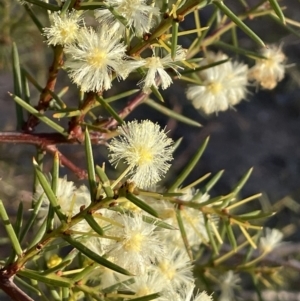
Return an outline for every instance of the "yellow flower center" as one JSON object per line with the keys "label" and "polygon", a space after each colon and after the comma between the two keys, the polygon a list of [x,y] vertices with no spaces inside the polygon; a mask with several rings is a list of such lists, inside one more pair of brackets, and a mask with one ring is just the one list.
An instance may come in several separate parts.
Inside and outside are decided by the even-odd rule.
{"label": "yellow flower center", "polygon": [[58,265],[62,262],[62,258],[60,257],[56,254],[53,255],[49,258],[47,262],[47,266],[48,268],[52,268]]}
{"label": "yellow flower center", "polygon": [[148,68],[163,68],[163,66],[159,57],[157,57],[153,56],[155,57],[150,57],[146,59],[146,64],[144,65]]}
{"label": "yellow flower center", "polygon": [[268,58],[268,59],[264,61],[267,67],[269,68],[273,68],[274,67],[276,63],[272,58]]}
{"label": "yellow flower center", "polygon": [[107,54],[105,51],[95,48],[90,52],[90,53],[87,58],[87,62],[88,64],[98,68],[101,68],[106,65],[107,59]]}
{"label": "yellow flower center", "polygon": [[68,24],[68,26],[64,27],[60,27],[60,33],[61,37],[65,38],[69,38],[67,37],[71,36],[73,37],[77,32],[77,26],[74,24]]}
{"label": "yellow flower center", "polygon": [[62,37],[66,37],[68,33],[68,30],[65,28],[61,28],[60,33]]}
{"label": "yellow flower center", "polygon": [[127,1],[123,1],[123,3],[119,6],[118,10],[121,14],[122,15],[128,18],[132,17],[133,14],[137,11],[140,6],[141,2],[140,0],[125,0]]}
{"label": "yellow flower center", "polygon": [[143,147],[139,147],[136,151],[138,155],[137,165],[142,166],[142,165],[146,165],[153,161],[153,152],[148,148]]}
{"label": "yellow flower center", "polygon": [[159,267],[161,271],[167,279],[172,280],[174,279],[175,273],[176,272],[174,268],[171,267],[169,263],[164,261],[159,263]]}
{"label": "yellow flower center", "polygon": [[139,234],[141,233],[137,233],[133,235],[132,235],[130,239],[125,242],[124,245],[123,244],[125,250],[131,252],[140,252],[141,250],[141,246],[144,239],[143,235]]}
{"label": "yellow flower center", "polygon": [[219,94],[219,93],[223,88],[222,84],[218,82],[213,82],[208,85],[208,89],[211,93],[215,95]]}
{"label": "yellow flower center", "polygon": [[139,297],[146,296],[152,293],[153,292],[149,289],[150,288],[146,286],[144,287],[140,287],[138,291],[136,292],[135,296]]}

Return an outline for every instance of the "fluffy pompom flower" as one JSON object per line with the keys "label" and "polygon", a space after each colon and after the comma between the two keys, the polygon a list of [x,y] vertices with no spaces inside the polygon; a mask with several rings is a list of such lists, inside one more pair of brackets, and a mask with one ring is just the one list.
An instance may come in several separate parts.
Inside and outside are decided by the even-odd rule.
{"label": "fluffy pompom flower", "polygon": [[273,89],[277,84],[280,81],[284,78],[285,69],[285,65],[284,65],[286,58],[280,47],[275,46],[273,45],[263,49],[260,54],[267,59],[257,59],[255,64],[249,71],[249,80],[255,81],[261,85],[264,89]]}
{"label": "fluffy pompom flower", "polygon": [[[145,273],[147,274],[136,276],[138,277],[134,277],[134,282],[129,284],[125,285],[126,288],[135,293],[134,297],[141,297],[156,293],[160,293],[160,295],[163,295],[165,289],[168,284],[168,283],[157,274],[155,273]],[[162,298],[157,298],[159,299],[154,299],[157,300],[162,300]]]}
{"label": "fluffy pompom flower", "polygon": [[48,45],[65,45],[70,44],[76,41],[80,28],[80,24],[83,20],[81,15],[77,11],[73,10],[62,15],[57,12],[53,12],[50,16],[50,20],[52,24],[51,26],[43,29],[44,32],[43,35],[46,36]]}
{"label": "fluffy pompom flower", "polygon": [[126,46],[120,42],[118,37],[107,27],[103,26],[97,33],[91,28],[85,28],[81,29],[77,44],[67,45],[64,50],[67,55],[67,59],[65,65],[67,71],[73,82],[80,86],[81,90],[85,92],[90,91],[95,91],[107,90],[111,88],[112,74],[114,71],[118,77],[125,79],[128,74],[128,72],[125,67],[127,63],[125,59],[125,54]]}
{"label": "fluffy pompom flower", "polygon": [[145,120],[140,123],[133,121],[118,127],[119,137],[112,139],[108,146],[110,153],[109,155],[111,163],[116,165],[122,160],[131,167],[130,176],[130,180],[134,182],[139,188],[149,188],[158,182],[167,171],[171,165],[167,162],[172,160],[173,145],[173,140],[167,137],[166,133],[160,129],[159,125],[147,120]]}
{"label": "fluffy pompom flower", "polygon": [[[66,177],[58,179],[57,184],[56,196],[58,204],[61,208],[62,212],[69,218],[79,213],[82,206],[86,207],[91,203],[90,197],[90,193],[87,187],[83,185],[78,188],[75,187],[73,181],[67,181]],[[38,185],[34,197],[35,200],[39,200],[41,196],[43,199],[43,206],[45,210],[42,210],[42,214],[41,218],[45,219],[47,216],[49,205],[50,203],[41,185]],[[87,222],[84,219],[71,228],[73,231],[86,232],[90,231],[91,229]],[[58,225],[60,222],[57,217],[55,220]]]}
{"label": "fluffy pompom flower", "polygon": [[238,288],[241,281],[240,277],[232,271],[229,271],[220,277],[220,284],[221,294],[219,298],[220,301],[226,301],[235,300],[234,295],[235,297],[234,289]]}
{"label": "fluffy pompom flower", "polygon": [[[64,204],[73,197],[74,194],[76,190],[76,188],[73,182],[71,181],[67,181],[67,177],[66,176],[63,178],[59,178],[57,182],[56,195],[58,202]],[[49,201],[41,185],[39,184],[38,183],[34,196],[34,200],[38,201],[41,196],[43,198],[42,205],[48,207],[49,203]]]}
{"label": "fluffy pompom flower", "polygon": [[[237,104],[246,96],[248,79],[247,77],[248,69],[247,65],[240,63],[228,61],[222,64],[208,68],[198,73],[199,77],[202,81],[202,85],[193,85],[188,88],[186,93],[189,100],[191,100],[195,108],[203,110],[206,114],[208,114],[215,112],[228,110],[226,109]],[[228,58],[227,55],[220,53],[216,54],[209,52],[206,59],[201,62],[200,66],[208,65]]]}
{"label": "fluffy pompom flower", "polygon": [[[158,260],[157,265],[153,266],[153,268],[160,277],[165,280],[167,286],[172,289],[176,291],[182,289],[183,286],[187,285],[193,281],[192,264],[184,248],[180,249],[175,247],[171,244],[167,244],[166,249],[166,255],[162,258]],[[168,232],[172,235],[171,231]]]}
{"label": "fluffy pompom flower", "polygon": [[[128,26],[133,29],[137,36],[141,36],[146,33],[152,28],[154,24],[154,20],[153,18],[159,16],[159,8],[151,6],[147,4],[147,0],[107,0],[106,4],[114,8],[115,12],[126,20]],[[114,27],[118,27],[120,34],[125,30],[125,26],[113,16],[111,12],[107,9],[99,9],[95,11],[95,16],[101,24],[109,24]]]}
{"label": "fluffy pompom flower", "polygon": [[162,242],[156,232],[156,225],[144,222],[142,214],[137,214],[132,217],[124,215],[114,219],[122,225],[122,228],[116,226],[107,232],[110,236],[117,237],[118,239],[114,244],[113,242],[107,246],[107,253],[109,260],[110,260],[135,274],[144,274],[154,261],[164,256],[164,252]]}
{"label": "fluffy pompom flower", "polygon": [[167,300],[178,301],[213,301],[213,300],[212,296],[210,296],[204,291],[200,293],[199,292],[193,297],[195,286],[193,282],[192,282],[187,285],[178,293],[179,292],[170,291],[170,293]]}
{"label": "fluffy pompom flower", "polygon": [[[99,266],[92,271],[87,275],[87,280],[95,286],[97,285],[98,286],[102,288],[100,289],[104,289],[117,284],[119,282],[118,277],[120,274],[104,266],[99,265]],[[85,246],[88,247],[89,249],[89,246]]]}
{"label": "fluffy pompom flower", "polygon": [[174,60],[171,57],[170,53],[166,55],[166,56],[162,58],[154,56],[144,59],[140,61],[140,65],[148,69],[147,73],[144,79],[142,79],[139,83],[143,88],[143,90],[147,90],[153,86],[157,88],[157,83],[156,85],[155,78],[157,74],[160,79],[162,89],[168,88],[172,83],[172,79],[168,73],[163,69],[170,68],[174,70],[179,77],[180,73],[175,69],[178,68],[183,69],[182,67],[178,67],[174,62],[179,62],[185,60],[186,56],[186,50],[178,46],[176,52]]}
{"label": "fluffy pompom flower", "polygon": [[273,229],[267,228],[265,230],[265,236],[260,238],[259,247],[259,249],[263,251],[264,253],[268,253],[280,245],[283,237],[283,233],[277,229]]}
{"label": "fluffy pompom flower", "polygon": [[[197,250],[201,243],[207,243],[209,240],[209,236],[206,229],[205,224],[203,213],[190,207],[182,205],[181,208],[181,216],[184,226],[190,230],[186,232],[186,238],[188,242],[192,249]],[[207,201],[211,197],[206,193],[202,195],[192,189],[188,190],[184,191],[184,195],[180,196],[179,199],[186,202],[191,201],[198,203],[202,203]],[[165,203],[165,209],[158,211],[163,213],[161,215],[164,219],[164,221],[178,229],[178,222],[175,209],[167,203]],[[179,248],[184,248],[184,244],[182,238],[181,232],[177,230],[172,230],[174,231],[163,233],[164,239],[168,240],[168,244],[170,244]],[[212,225],[217,226],[219,221],[218,217],[214,215],[210,215],[208,218],[209,226],[212,230]]]}
{"label": "fluffy pompom flower", "polygon": [[182,296],[182,301],[213,301],[213,300],[212,296],[210,296],[204,291],[200,293],[199,292],[193,297],[192,297],[195,286],[194,284],[189,284],[184,291],[183,295]]}

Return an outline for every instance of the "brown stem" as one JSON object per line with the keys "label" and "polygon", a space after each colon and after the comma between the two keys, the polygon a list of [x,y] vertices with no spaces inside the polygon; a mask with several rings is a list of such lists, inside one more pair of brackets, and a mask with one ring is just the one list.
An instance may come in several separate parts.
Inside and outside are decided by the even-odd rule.
{"label": "brown stem", "polygon": [[[147,40],[140,43],[135,46],[129,51],[129,55],[133,56],[137,56],[138,55],[143,51],[148,48],[151,44],[156,42],[168,29],[172,27],[172,24],[174,20],[173,16],[171,15],[164,19],[153,32],[151,36],[149,36]],[[181,18],[183,18],[199,6],[203,1],[204,0],[190,0],[192,1],[188,1],[181,7],[176,11],[177,16],[181,16]]]}
{"label": "brown stem", "polygon": [[[0,132],[0,143],[13,143],[34,145],[39,147],[49,153],[53,154],[58,153],[61,164],[74,172],[79,179],[83,179],[87,178],[87,172],[77,166],[67,158],[60,152],[58,150],[56,145],[61,144],[81,144],[82,140],[80,131],[73,135],[69,135],[72,137],[67,138],[58,133],[29,133],[7,132]],[[119,117],[124,118],[127,116],[140,104],[149,96],[150,92],[148,94],[142,91],[130,101],[125,108],[123,108],[119,113]],[[95,145],[104,144],[110,137],[110,133],[90,132],[91,142]],[[103,125],[104,128],[110,130],[117,126],[117,121],[113,118],[109,118]],[[95,97],[95,93],[89,93],[83,107],[92,106]],[[72,126],[79,126],[77,119]],[[160,84],[158,80],[156,84]]]}
{"label": "brown stem", "polygon": [[95,97],[96,93],[94,92],[88,92],[86,98],[83,103],[79,108],[80,112],[82,113],[78,116],[72,117],[69,123],[69,127],[68,131],[69,135],[69,138],[73,138],[76,139],[81,142],[84,140],[84,133],[83,133],[81,124],[84,120],[85,116],[95,105],[97,103]]}
{"label": "brown stem", "polygon": [[[13,143],[34,145],[49,153],[53,155],[56,153],[59,155],[60,164],[70,169],[80,179],[87,179],[87,172],[77,166],[60,152],[59,151],[56,146],[58,144],[81,144],[77,139],[69,139],[57,133],[50,133],[32,134],[28,133],[8,132],[0,132],[0,143]],[[100,140],[99,133],[95,132],[91,132],[90,135],[92,143],[96,145],[104,144],[106,140]],[[106,137],[103,135],[102,139]]]}
{"label": "brown stem", "polygon": [[13,275],[12,277],[8,277],[6,274],[6,270],[2,270],[1,272],[0,270],[0,289],[2,289],[12,300],[17,301],[35,301],[31,298],[16,285],[13,281]]}
{"label": "brown stem", "polygon": [[[82,106],[83,114],[79,117],[82,119],[71,120],[69,127],[70,132],[70,136],[67,138],[58,133],[30,133],[8,132],[0,132],[0,143],[13,143],[34,145],[39,147],[49,153],[53,154],[58,153],[60,164],[66,167],[76,174],[79,179],[83,179],[87,178],[87,172],[77,166],[67,158],[58,150],[56,145],[61,144],[80,144],[83,140],[80,123],[84,117],[89,108],[94,105],[95,97],[95,93],[88,93],[85,101]],[[144,93],[142,90],[139,94],[129,101],[127,105],[119,112],[119,116],[124,119],[127,116],[148,97],[151,92]],[[91,142],[95,145],[104,144],[110,137],[110,133],[90,132]],[[117,121],[111,117],[101,126],[108,130],[115,128],[117,125]],[[161,82],[157,80],[156,82],[158,86]]]}
{"label": "brown stem", "polygon": [[[122,119],[126,118],[132,111],[146,99],[148,98],[151,92],[145,92],[141,91],[140,93],[127,103],[127,104],[118,114]],[[118,125],[118,123],[114,118],[110,117],[103,125],[103,127],[110,130],[114,128]],[[102,133],[100,137],[102,138],[100,139],[104,139],[108,138],[108,134]],[[158,78],[156,81],[156,85],[160,85],[160,81]]]}
{"label": "brown stem", "polygon": [[[0,132],[0,143],[10,143],[25,144],[34,145],[42,147],[47,145],[68,144],[81,144],[77,139],[68,139],[60,134],[58,133],[30,133],[8,132]],[[90,132],[90,135],[92,144],[97,145],[104,144],[106,140],[104,140],[106,136],[98,132]],[[101,140],[100,138],[101,135]]]}
{"label": "brown stem", "polygon": [[53,155],[57,154],[59,158],[60,162],[61,165],[66,167],[70,169],[80,180],[85,179],[89,178],[88,177],[87,171],[82,169],[77,166],[60,152],[59,151],[56,147],[55,145],[46,145],[40,147],[47,152],[52,154]]}
{"label": "brown stem", "polygon": [[[49,104],[52,98],[51,93],[50,95],[49,91],[54,91],[57,79],[58,72],[61,67],[63,63],[63,50],[62,46],[55,46],[54,49],[54,55],[53,62],[49,69],[49,74],[47,82],[45,87],[42,92],[37,106],[34,107],[38,110],[38,111],[43,112],[49,107]],[[24,126],[23,125],[23,130],[26,132],[32,132],[39,122],[39,120],[36,116],[30,115],[29,115],[28,119]]]}

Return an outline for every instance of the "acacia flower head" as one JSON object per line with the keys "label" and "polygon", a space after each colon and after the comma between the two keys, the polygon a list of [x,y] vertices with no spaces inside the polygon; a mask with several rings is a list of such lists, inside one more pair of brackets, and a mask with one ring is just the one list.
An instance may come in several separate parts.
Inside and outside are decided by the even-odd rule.
{"label": "acacia flower head", "polygon": [[[87,187],[83,185],[77,188],[72,181],[67,181],[66,177],[62,178],[58,178],[57,184],[56,195],[57,202],[60,207],[62,212],[69,218],[79,213],[82,207],[87,207],[91,201],[90,197],[90,193]],[[35,200],[39,200],[39,198],[42,198],[43,206],[45,210],[41,210],[41,218],[46,219],[50,202],[43,189],[41,185],[38,185],[34,197]],[[70,228],[75,231],[88,232],[91,228],[84,219]],[[57,217],[55,220],[58,225],[60,222]]]}
{"label": "acacia flower head", "polygon": [[120,223],[123,227],[114,227],[107,233],[110,235],[118,238],[116,242],[107,246],[107,255],[109,255],[110,260],[135,274],[143,274],[147,271],[151,264],[164,255],[163,243],[159,238],[155,230],[156,228],[156,224],[144,222],[142,214],[136,214],[132,217],[125,214],[114,220]]}
{"label": "acacia flower head", "polygon": [[109,156],[111,163],[117,165],[121,160],[131,167],[130,176],[130,180],[134,182],[139,188],[149,188],[158,182],[167,171],[171,165],[168,162],[172,160],[173,145],[173,139],[168,138],[164,130],[161,130],[159,125],[154,123],[149,120],[145,120],[140,123],[136,121],[128,122],[122,126],[118,127],[119,137],[113,138],[108,147],[110,152]]}
{"label": "acacia flower head", "polygon": [[231,270],[227,272],[220,277],[220,285],[221,293],[220,298],[219,296],[220,301],[225,301],[234,300],[234,294],[235,296],[234,289],[235,289],[239,287],[239,284],[241,281],[240,277],[232,271]]}
{"label": "acacia flower head", "polygon": [[147,90],[153,86],[157,88],[157,85],[155,81],[156,76],[160,77],[162,90],[168,88],[172,83],[172,79],[168,73],[163,69],[170,68],[174,70],[179,77],[180,75],[176,68],[184,69],[182,67],[178,67],[174,62],[180,62],[186,59],[186,50],[179,46],[177,48],[176,54],[173,60],[170,53],[165,56],[166,57],[161,58],[153,55],[154,56],[141,60],[141,65],[148,69],[145,78],[138,83],[143,86],[143,90]]}
{"label": "acacia flower head", "polygon": [[[186,239],[191,247],[194,249],[199,249],[200,244],[209,242],[209,234],[208,234],[203,213],[190,207],[182,205],[181,208],[181,217],[185,227],[189,228],[189,231],[186,231]],[[179,190],[180,193],[184,192],[184,194],[178,198],[182,201],[186,202],[191,201],[199,203],[205,202],[211,197],[206,193],[202,195],[196,191],[192,189],[187,189],[189,190],[181,191]],[[180,248],[184,247],[181,232],[174,230],[165,234],[166,239],[172,244]],[[178,229],[178,221],[175,208],[171,208],[168,206],[162,216],[164,216],[167,223]],[[210,215],[208,219],[209,228],[212,229],[212,226],[217,226],[219,221],[218,217],[214,215]]]}
{"label": "acacia flower head", "polygon": [[174,294],[169,297],[169,300],[180,301],[213,301],[213,300],[212,296],[210,296],[204,291],[200,293],[198,292],[194,295],[195,284],[192,282],[191,282],[182,289],[179,294],[177,293]]}
{"label": "acacia flower head", "polygon": [[165,279],[167,285],[171,287],[175,290],[179,290],[185,285],[187,285],[193,281],[192,264],[184,248],[177,248],[172,244],[167,244],[167,254],[162,258],[158,260],[157,265],[152,268],[159,274],[161,278]]}
{"label": "acacia flower head", "polygon": [[265,89],[269,89],[270,90],[276,87],[277,83],[284,78],[285,70],[285,64],[286,58],[281,48],[273,45],[274,46],[269,46],[261,51],[261,55],[265,57],[265,59],[257,59],[255,64],[249,71],[249,80],[255,81],[259,84]]}
{"label": "acacia flower head", "polygon": [[[143,297],[152,294],[156,293],[160,293],[162,295],[168,283],[157,274],[155,273],[145,273],[145,274],[134,277],[134,282],[125,285],[126,288],[135,293],[134,297]],[[161,298],[159,298],[155,300],[161,300]]]}
{"label": "acacia flower head", "polygon": [[273,228],[275,229],[266,228],[265,231],[265,236],[260,238],[259,247],[259,249],[263,251],[264,253],[268,253],[270,252],[281,244],[282,244],[283,234],[282,232],[277,229]]}
{"label": "acacia flower head", "polygon": [[48,45],[65,45],[70,44],[76,41],[80,29],[80,25],[83,21],[82,15],[77,11],[73,10],[62,15],[58,12],[53,12],[50,16],[50,20],[52,24],[50,27],[43,28],[44,34],[42,35],[46,36]]}
{"label": "acacia flower head", "polygon": [[[225,63],[208,68],[198,73],[199,78],[203,84],[199,85],[192,85],[186,90],[187,97],[193,104],[196,109],[202,109],[207,114],[220,111],[224,111],[240,102],[246,96],[248,79],[247,77],[248,67],[244,64],[236,62],[227,61]],[[223,60],[228,59],[227,55],[221,53],[215,54],[211,52],[207,52],[207,58],[201,62],[200,66],[204,66]]]}
{"label": "acacia flower head", "polygon": [[[56,195],[58,202],[62,203],[63,204],[67,203],[72,197],[76,190],[76,188],[73,182],[72,181],[68,181],[66,176],[63,178],[59,178],[57,182]],[[44,200],[42,202],[44,206],[48,206],[49,205],[49,201],[41,185],[39,183],[36,188],[36,191],[34,195],[34,198],[37,202],[41,196]]]}
{"label": "acacia flower head", "polygon": [[[133,30],[137,36],[141,36],[149,31],[153,26],[155,22],[154,18],[158,17],[159,13],[159,8],[149,5],[146,0],[109,0],[105,1],[107,5],[114,8],[115,13],[126,20],[128,26]],[[111,11],[107,9],[99,9],[95,11],[95,16],[101,24],[110,24],[110,26],[117,26],[121,34],[125,29],[125,25],[123,24],[112,15]]]}
{"label": "acacia flower head", "polygon": [[111,86],[113,71],[120,78],[125,79],[128,74],[125,67],[123,66],[127,64],[125,54],[126,46],[120,42],[118,37],[116,37],[115,33],[106,26],[102,26],[97,33],[93,28],[81,28],[77,44],[67,45],[64,50],[67,55],[65,66],[70,77],[84,92],[91,91],[95,91],[108,90]]}

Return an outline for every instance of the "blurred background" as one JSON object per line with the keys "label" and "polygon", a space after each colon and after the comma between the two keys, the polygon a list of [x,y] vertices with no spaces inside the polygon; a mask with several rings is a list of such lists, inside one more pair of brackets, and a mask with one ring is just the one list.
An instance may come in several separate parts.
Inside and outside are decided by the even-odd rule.
{"label": "blurred background", "polygon": [[[212,195],[226,194],[243,175],[253,166],[253,173],[242,192],[243,198],[262,191],[263,195],[259,202],[251,202],[250,205],[255,207],[264,206],[268,209],[275,209],[279,212],[267,222],[268,226],[283,229],[289,241],[300,242],[300,94],[300,38],[300,30],[297,30],[299,36],[293,35],[272,19],[265,17],[246,22],[267,44],[281,44],[287,58],[286,78],[272,91],[257,91],[256,87],[250,85],[247,98],[232,110],[207,116],[194,109],[185,96],[185,85],[178,82],[162,93],[167,105],[173,109],[201,123],[203,127],[197,128],[174,121],[144,105],[138,107],[127,120],[148,118],[167,127],[174,141],[183,137],[182,143],[174,155],[175,159],[167,181],[171,181],[184,166],[206,137],[210,135],[210,142],[200,162],[187,181],[192,181],[208,172],[215,173],[224,168],[225,173],[213,190]],[[29,18],[25,10],[17,1],[1,0],[0,13],[0,131],[15,131],[15,108],[13,100],[8,96],[7,91],[13,92],[13,79],[11,67],[11,54],[12,42],[16,43],[19,51],[21,64],[27,67],[43,87],[52,57],[52,52],[43,41],[43,38]],[[0,148],[0,197],[7,206],[8,213],[14,217],[20,201],[24,202],[26,208],[30,208],[33,187],[32,166],[32,159],[36,154],[35,147],[26,145],[2,144]],[[79,146],[60,146],[59,150],[80,167],[85,168],[84,147]],[[282,6],[286,5],[285,16],[300,23],[300,2],[296,0],[279,1]],[[251,50],[257,50],[256,46],[243,32],[238,31],[240,45]],[[76,87],[71,85],[65,100],[69,105],[76,106],[78,97]],[[95,163],[100,165],[106,158],[106,146],[95,146],[94,151],[96,156]],[[59,76],[57,91],[70,84],[66,74],[63,70]],[[225,1],[227,5],[237,12],[241,9],[239,1]],[[209,7],[201,10],[201,19],[204,24],[211,12]],[[48,24],[47,16],[41,10],[34,8],[43,24]],[[62,167],[61,176],[67,174],[69,179],[81,184],[67,169]],[[52,158],[47,154],[44,168],[46,172],[51,170]],[[33,103],[37,103],[39,95],[32,87],[31,95]],[[118,84],[118,91],[125,91],[128,87],[127,81]],[[46,126],[40,124],[36,130],[40,132],[51,132]],[[129,99],[122,99],[115,105],[121,109]],[[293,288],[300,278],[297,274],[289,284]],[[234,59],[248,62],[245,57],[233,55]],[[188,17],[184,26],[190,27]],[[112,95],[116,91],[110,90],[106,95]],[[247,1],[252,5],[260,1]],[[133,87],[138,81],[131,79]],[[0,253],[6,253],[0,246]],[[1,228],[0,236],[4,233]]]}

